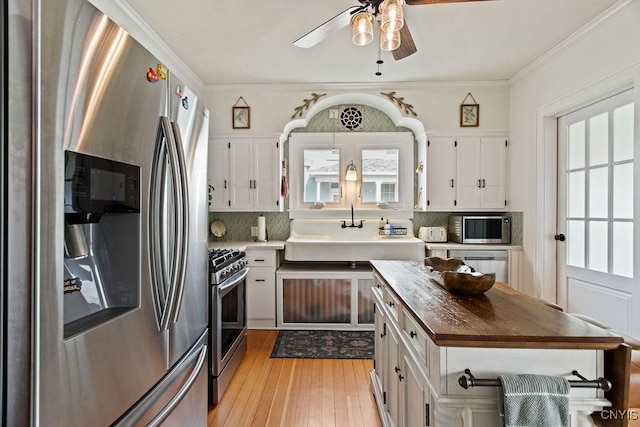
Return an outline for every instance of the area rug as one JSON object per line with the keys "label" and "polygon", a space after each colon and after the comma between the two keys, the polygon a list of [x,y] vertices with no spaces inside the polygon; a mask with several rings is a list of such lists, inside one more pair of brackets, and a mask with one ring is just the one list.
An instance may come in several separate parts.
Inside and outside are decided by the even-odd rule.
{"label": "area rug", "polygon": [[280,330],[270,358],[303,358],[326,359],[374,359],[374,331],[293,330]]}

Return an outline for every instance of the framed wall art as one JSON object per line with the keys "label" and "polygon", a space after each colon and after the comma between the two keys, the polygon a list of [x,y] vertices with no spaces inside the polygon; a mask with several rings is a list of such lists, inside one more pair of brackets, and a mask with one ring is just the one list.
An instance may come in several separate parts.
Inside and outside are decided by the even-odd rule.
{"label": "framed wall art", "polygon": [[[232,108],[232,125],[233,129],[250,129],[250,108],[242,96],[241,96],[236,103]],[[242,101],[245,105],[238,105]]]}
{"label": "framed wall art", "polygon": [[[479,105],[469,92],[460,106],[460,127],[479,127]],[[466,102],[470,96],[473,103]]]}

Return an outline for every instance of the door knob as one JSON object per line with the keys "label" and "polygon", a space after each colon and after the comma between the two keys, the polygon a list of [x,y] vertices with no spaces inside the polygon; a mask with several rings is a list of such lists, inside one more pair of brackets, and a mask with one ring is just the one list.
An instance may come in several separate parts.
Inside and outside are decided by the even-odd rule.
{"label": "door knob", "polygon": [[553,236],[556,241],[563,241],[561,242],[565,241],[565,235],[563,234],[557,234]]}

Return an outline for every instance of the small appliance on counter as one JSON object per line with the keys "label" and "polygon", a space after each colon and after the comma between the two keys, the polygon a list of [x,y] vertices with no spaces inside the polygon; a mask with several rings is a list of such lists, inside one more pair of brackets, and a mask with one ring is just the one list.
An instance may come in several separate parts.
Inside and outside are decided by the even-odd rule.
{"label": "small appliance on counter", "polygon": [[426,242],[447,242],[447,230],[445,226],[437,226],[433,227],[419,227],[419,238]]}
{"label": "small appliance on counter", "polygon": [[465,244],[511,244],[511,218],[502,216],[473,216],[453,215],[449,217],[449,238],[454,242]]}

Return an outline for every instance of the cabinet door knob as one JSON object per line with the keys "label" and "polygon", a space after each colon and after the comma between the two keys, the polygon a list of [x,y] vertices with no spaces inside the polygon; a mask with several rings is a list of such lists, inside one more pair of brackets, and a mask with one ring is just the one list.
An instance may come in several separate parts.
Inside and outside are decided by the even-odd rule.
{"label": "cabinet door knob", "polygon": [[389,301],[388,304],[391,308],[392,307],[395,305],[393,301]]}
{"label": "cabinet door knob", "polygon": [[410,331],[410,336],[411,338],[415,338],[417,335],[418,334],[414,331]]}
{"label": "cabinet door knob", "polygon": [[558,234],[554,235],[554,239],[557,241],[561,241],[562,242],[566,240],[565,235],[561,233],[562,234]]}
{"label": "cabinet door knob", "polygon": [[394,366],[396,367],[394,368],[396,373],[399,373],[400,372],[400,368],[398,366]]}
{"label": "cabinet door knob", "polygon": [[403,381],[404,377],[405,376],[400,375],[398,376],[399,380],[399,381]]}

